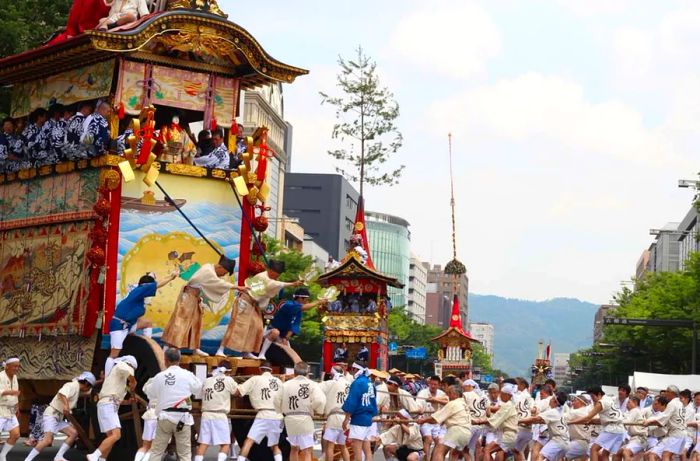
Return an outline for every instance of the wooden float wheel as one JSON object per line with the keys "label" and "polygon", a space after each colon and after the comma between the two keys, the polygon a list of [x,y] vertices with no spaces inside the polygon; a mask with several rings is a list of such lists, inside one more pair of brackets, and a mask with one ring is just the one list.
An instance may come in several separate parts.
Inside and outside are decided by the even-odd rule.
{"label": "wooden float wheel", "polygon": [[[136,358],[138,365],[135,376],[137,382],[136,393],[145,398],[142,389],[144,384],[164,368],[164,355],[160,346],[153,339],[130,334],[126,338],[120,356],[131,355]],[[141,434],[136,434],[131,405],[122,405],[119,410],[121,425],[121,438],[115,445],[109,456],[108,461],[120,461],[133,459],[137,451],[140,447],[137,440],[140,440]],[[96,413],[96,406],[93,405],[94,415],[92,419],[95,434],[100,434]],[[101,440],[104,435],[99,435]],[[140,413],[137,417],[141,417]]]}

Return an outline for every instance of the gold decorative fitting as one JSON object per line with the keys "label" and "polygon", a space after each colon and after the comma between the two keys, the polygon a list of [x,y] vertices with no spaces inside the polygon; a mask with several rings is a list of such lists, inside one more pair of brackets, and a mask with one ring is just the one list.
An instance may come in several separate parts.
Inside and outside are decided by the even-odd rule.
{"label": "gold decorative fitting", "polygon": [[51,174],[52,170],[52,166],[50,165],[44,165],[46,166],[41,166],[38,171],[38,174],[41,176],[45,176]]}
{"label": "gold decorative fitting", "polygon": [[168,163],[166,166],[166,171],[175,174],[194,177],[204,177],[208,174],[206,168],[201,167],[192,165],[180,164]]}
{"label": "gold decorative fitting", "polygon": [[101,171],[101,182],[106,188],[110,190],[114,190],[118,187],[120,180],[120,176],[118,172],[114,170],[109,169],[105,169]]}

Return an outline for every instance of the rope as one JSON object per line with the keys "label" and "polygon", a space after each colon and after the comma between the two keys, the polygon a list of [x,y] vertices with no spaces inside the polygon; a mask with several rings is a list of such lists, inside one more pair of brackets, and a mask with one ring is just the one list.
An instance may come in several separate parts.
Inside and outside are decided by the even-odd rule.
{"label": "rope", "polygon": [[455,211],[455,207],[454,186],[453,177],[452,154],[452,145],[451,140],[452,136],[450,132],[448,135],[449,160],[450,176],[451,202],[450,200],[451,208],[452,234],[453,258],[456,259],[457,257],[456,244],[456,232]]}
{"label": "rope", "polygon": [[181,209],[164,189],[157,181],[155,183],[156,185],[164,195],[164,197],[170,204],[174,206],[177,210],[189,224],[216,253],[221,256],[222,252],[212,244],[212,242],[208,239],[204,235],[198,228]]}

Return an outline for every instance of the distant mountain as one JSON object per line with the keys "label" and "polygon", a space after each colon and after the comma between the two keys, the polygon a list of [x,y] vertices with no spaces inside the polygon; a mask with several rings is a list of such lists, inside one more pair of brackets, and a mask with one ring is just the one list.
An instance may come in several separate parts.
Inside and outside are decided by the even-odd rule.
{"label": "distant mountain", "polygon": [[529,375],[529,369],[537,353],[537,343],[541,339],[552,344],[552,354],[559,352],[572,352],[591,345],[592,339],[593,319],[598,305],[570,298],[556,298],[544,301],[534,301],[506,298],[490,295],[480,295],[469,293],[469,321],[490,323],[494,325],[494,365],[512,375]]}

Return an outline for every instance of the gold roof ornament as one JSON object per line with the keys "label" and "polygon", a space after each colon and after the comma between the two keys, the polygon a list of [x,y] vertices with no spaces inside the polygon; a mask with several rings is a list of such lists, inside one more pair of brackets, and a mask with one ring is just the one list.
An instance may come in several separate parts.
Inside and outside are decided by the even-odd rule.
{"label": "gold roof ornament", "polygon": [[217,0],[169,0],[167,6],[166,10],[176,10],[181,9],[201,11],[226,18],[229,16],[224,13],[218,5]]}

